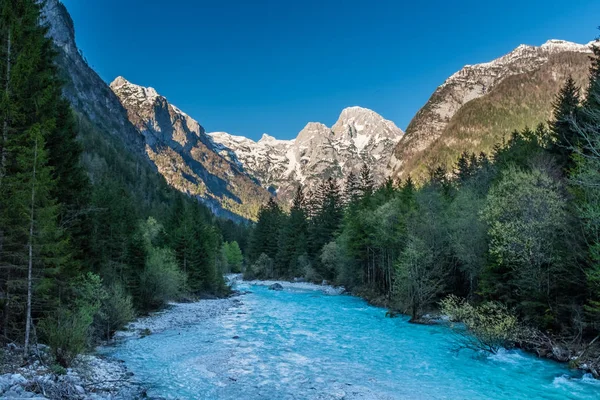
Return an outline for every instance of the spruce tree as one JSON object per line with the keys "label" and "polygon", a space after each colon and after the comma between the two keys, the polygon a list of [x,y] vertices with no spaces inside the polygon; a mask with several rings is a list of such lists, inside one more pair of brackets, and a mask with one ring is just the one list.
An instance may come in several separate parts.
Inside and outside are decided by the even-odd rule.
{"label": "spruce tree", "polygon": [[468,152],[464,151],[459,158],[456,165],[456,170],[455,174],[459,181],[459,182],[463,183],[467,181],[471,175],[471,171]]}
{"label": "spruce tree", "polygon": [[373,193],[375,186],[374,179],[370,168],[365,162],[361,168],[360,175],[360,190],[363,197],[369,197]]}
{"label": "spruce tree", "polygon": [[[317,258],[316,263],[320,268],[321,266],[317,259],[321,251],[325,245],[332,241],[340,228],[343,217],[343,208],[342,197],[336,181],[330,177],[321,186],[322,195],[318,213],[314,219],[312,224],[310,245],[312,255]],[[324,278],[331,279],[331,271],[325,271],[322,267],[320,273]]]}
{"label": "spruce tree", "polygon": [[360,198],[361,190],[361,186],[359,178],[351,171],[346,179],[344,191],[344,204],[348,205],[355,202]]}
{"label": "spruce tree", "polygon": [[550,123],[550,127],[553,139],[549,149],[555,155],[560,166],[566,171],[573,167],[573,162],[572,158],[573,148],[577,148],[579,141],[578,134],[573,127],[576,122],[577,113],[580,103],[580,90],[571,76],[569,76],[557,96],[553,104],[553,119]]}
{"label": "spruce tree", "polygon": [[308,225],[306,209],[306,200],[301,186],[298,186],[289,215],[282,224],[277,261],[277,267],[281,270],[283,274],[290,276],[298,274],[302,272],[295,269],[297,259],[307,252],[307,247]]}
{"label": "spruce tree", "polygon": [[600,39],[596,39],[596,41],[592,44],[591,49],[593,54],[590,57],[591,64],[589,74],[589,81],[586,94],[585,106],[591,109],[600,109]]}
{"label": "spruce tree", "polygon": [[[61,108],[61,88],[53,62],[54,54],[51,40],[46,37],[46,28],[40,26],[40,4],[32,0],[14,1],[3,1],[0,6],[0,75],[2,79],[0,109],[2,136],[0,147],[0,191],[0,265],[2,269],[4,291],[18,301],[10,303],[4,310],[5,332],[9,332],[8,325],[12,324],[18,331],[24,326],[26,346],[28,345],[33,319],[50,310],[53,306],[51,300],[60,298],[57,293],[51,294],[59,286],[68,284],[61,277],[67,266],[74,268],[75,264],[71,263],[67,239],[58,227],[58,217],[62,204],[56,202],[60,189],[52,160],[57,158],[53,149],[61,145],[55,143]],[[26,314],[19,318],[9,315],[13,306],[17,309],[24,309]],[[64,165],[74,160],[65,156]]]}
{"label": "spruce tree", "polygon": [[273,198],[270,198],[268,203],[260,208],[258,220],[251,239],[249,255],[250,262],[253,263],[263,254],[267,255],[271,260],[275,260],[278,252],[280,227],[282,222],[283,214],[280,207]]}

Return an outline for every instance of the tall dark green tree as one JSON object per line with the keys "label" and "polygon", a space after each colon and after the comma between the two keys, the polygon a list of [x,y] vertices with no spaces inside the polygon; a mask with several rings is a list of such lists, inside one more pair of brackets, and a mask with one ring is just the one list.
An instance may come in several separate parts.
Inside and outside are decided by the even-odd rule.
{"label": "tall dark green tree", "polygon": [[589,81],[586,93],[585,106],[589,108],[596,109],[600,109],[600,98],[598,97],[600,92],[600,39],[596,39],[596,41],[592,43],[591,49],[593,54],[590,58],[591,62],[589,77]]}
{"label": "tall dark green tree", "polygon": [[363,198],[369,197],[373,192],[375,188],[375,183],[372,172],[370,166],[366,163],[364,163],[361,169],[360,174],[360,191]]}
{"label": "tall dark green tree", "polygon": [[[59,213],[64,204],[56,201],[77,193],[73,188],[65,188],[64,197],[59,198],[59,179],[55,172],[58,146],[52,142],[59,136],[62,99],[61,88],[53,62],[54,54],[52,42],[46,38],[46,28],[39,26],[40,4],[35,1],[11,1],[3,1],[0,6],[0,74],[2,78],[0,112],[2,134],[0,145],[0,261],[6,301],[4,311],[5,332],[9,333],[11,323],[17,330],[24,325],[26,348],[29,343],[32,323],[54,306],[49,300],[60,298],[56,295],[50,295],[57,287],[66,285],[64,277],[67,269],[76,268],[72,262],[66,236],[59,225]],[[60,164],[66,168],[71,163],[77,164],[79,160],[73,160],[69,151],[61,149],[65,158]],[[11,309],[21,311],[21,315],[11,315]],[[78,158],[80,152],[75,152],[74,158]]]}
{"label": "tall dark green tree", "polygon": [[252,264],[263,254],[267,255],[272,261],[276,258],[278,253],[279,239],[279,234],[281,226],[283,214],[282,209],[272,197],[267,204],[260,209],[257,222],[252,235],[249,251],[249,259]]}
{"label": "tall dark green tree", "polygon": [[[330,177],[320,186],[321,200],[317,215],[312,219],[309,247],[313,255],[317,258],[324,246],[334,239],[340,228],[343,216],[343,203],[341,194],[337,183],[334,179]],[[327,279],[331,279],[331,271],[325,271],[321,269],[320,274]],[[316,265],[320,265],[317,259]]]}
{"label": "tall dark green tree", "polygon": [[572,156],[573,152],[572,149],[579,146],[579,137],[574,127],[580,102],[580,90],[571,76],[569,76],[557,96],[553,104],[553,119],[550,123],[550,128],[553,136],[553,140],[550,146],[550,150],[556,157],[557,161],[562,168],[566,171],[572,168],[574,164]]}
{"label": "tall dark green tree", "polygon": [[306,200],[303,192],[303,188],[299,186],[296,192],[289,215],[284,221],[282,225],[279,246],[279,251],[277,259],[277,268],[281,270],[283,274],[290,276],[296,276],[302,272],[296,269],[298,258],[307,252],[308,226],[308,222],[306,210]]}
{"label": "tall dark green tree", "polygon": [[347,177],[345,182],[344,193],[343,199],[345,204],[348,205],[356,202],[360,198],[361,194],[361,183],[359,177],[351,171]]}

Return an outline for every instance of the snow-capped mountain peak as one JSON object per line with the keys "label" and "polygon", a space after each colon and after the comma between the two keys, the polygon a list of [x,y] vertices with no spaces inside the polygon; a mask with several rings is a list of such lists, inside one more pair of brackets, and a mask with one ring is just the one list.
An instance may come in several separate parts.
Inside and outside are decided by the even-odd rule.
{"label": "snow-capped mountain peak", "polygon": [[113,91],[122,91],[120,92],[128,91],[129,93],[128,98],[131,100],[135,100],[139,102],[144,102],[153,103],[157,98],[161,97],[154,88],[150,87],[145,87],[131,83],[128,80],[121,76],[119,76],[109,85]]}
{"label": "snow-capped mountain peak", "polygon": [[237,161],[250,173],[257,177],[264,186],[269,188],[283,199],[290,199],[299,183],[313,190],[319,182],[330,176],[341,179],[351,171],[357,172],[365,162],[371,167],[377,180],[382,181],[385,177],[385,169],[393,148],[403,135],[402,131],[392,122],[385,119],[374,111],[360,107],[349,107],[342,111],[335,125],[330,128],[320,122],[309,122],[300,132],[295,140],[279,140],[265,133],[257,143],[249,139],[220,132],[209,134],[215,143],[223,146],[219,153],[232,161]]}
{"label": "snow-capped mountain peak", "polygon": [[425,150],[439,138],[454,116],[464,105],[491,92],[509,77],[530,73],[538,70],[552,60],[558,60],[562,54],[571,53],[573,57],[580,58],[582,54],[591,53],[590,44],[583,45],[563,40],[552,39],[539,46],[522,44],[503,56],[491,61],[472,65],[467,65],[452,75],[441,85],[437,88],[426,105],[415,116],[407,129],[407,134],[398,145],[390,164],[394,176],[403,175],[406,163]]}

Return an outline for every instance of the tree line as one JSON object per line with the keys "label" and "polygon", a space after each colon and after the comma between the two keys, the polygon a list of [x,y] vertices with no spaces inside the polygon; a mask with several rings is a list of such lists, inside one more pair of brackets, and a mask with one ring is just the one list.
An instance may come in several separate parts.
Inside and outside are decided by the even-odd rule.
{"label": "tree line", "polygon": [[141,165],[123,150],[122,142],[114,142],[103,132],[99,132],[86,116],[74,113],[62,93],[63,82],[55,64],[56,52],[41,21],[41,4],[33,0],[12,0],[0,2],[0,334],[2,342],[23,344],[25,358],[37,341],[50,345],[57,362],[64,367],[96,340],[108,338],[136,315],[160,308],[169,300],[206,293],[219,296],[228,293],[221,270],[239,265],[240,249],[236,242],[245,243],[245,227],[217,219],[199,202],[172,189],[148,166]]}
{"label": "tree line", "polygon": [[[349,174],[343,183],[327,178],[314,193],[298,188],[290,212],[285,211],[273,200],[261,209],[249,243],[247,276],[287,278],[302,276],[316,282],[324,280],[345,286],[356,293],[409,315],[416,322],[451,294],[477,306],[471,310],[510,310],[525,324],[545,333],[580,343],[592,341],[600,331],[600,48],[598,43],[593,49],[588,87],[581,89],[568,77],[556,99],[552,120],[535,128],[515,132],[489,154],[463,153],[451,170],[441,167],[429,169],[429,180],[416,185],[410,177],[398,182],[387,181],[376,188],[367,165],[359,175]],[[446,304],[456,306],[463,303],[453,300]]]}

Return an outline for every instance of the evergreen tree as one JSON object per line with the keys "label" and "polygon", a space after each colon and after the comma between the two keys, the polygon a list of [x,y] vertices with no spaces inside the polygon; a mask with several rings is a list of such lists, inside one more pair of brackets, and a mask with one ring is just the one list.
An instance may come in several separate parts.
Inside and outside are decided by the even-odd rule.
{"label": "evergreen tree", "polygon": [[344,204],[348,205],[355,202],[360,198],[361,192],[361,183],[357,176],[351,171],[346,179],[344,191]]}
{"label": "evergreen tree", "polygon": [[370,168],[368,164],[364,163],[361,169],[360,174],[360,191],[363,198],[367,198],[373,193],[375,186],[374,179]]}
{"label": "evergreen tree", "polygon": [[[9,323],[19,330],[24,326],[26,348],[29,343],[32,324],[35,318],[50,310],[60,297],[55,293],[56,287],[67,283],[57,277],[65,271],[67,266],[72,266],[67,239],[59,228],[58,214],[64,204],[57,203],[55,198],[59,192],[58,177],[53,171],[56,147],[53,142],[56,138],[61,110],[60,86],[53,62],[54,54],[51,41],[46,36],[46,28],[39,26],[40,8],[38,2],[27,0],[23,1],[4,1],[0,6],[0,75],[3,79],[0,106],[2,137],[0,144],[0,261],[4,291],[11,301],[6,301],[4,311],[5,333],[9,333]],[[11,315],[12,308],[25,311],[22,316]],[[64,167],[74,161],[65,154]],[[71,188],[65,188],[66,192],[75,195]]]}
{"label": "evergreen tree", "polygon": [[278,256],[277,259],[278,268],[284,274],[290,276],[296,276],[302,271],[297,271],[296,268],[298,258],[307,252],[308,226],[307,214],[305,209],[306,205],[302,187],[298,186],[289,216],[283,224],[281,231]]}
{"label": "evergreen tree", "polygon": [[263,253],[272,260],[277,257],[279,241],[279,234],[283,216],[283,212],[279,206],[272,197],[267,204],[260,209],[257,223],[252,235],[249,252],[250,263],[253,264]]}
{"label": "evergreen tree", "polygon": [[[314,257],[318,257],[324,246],[333,240],[340,227],[343,216],[343,206],[340,191],[336,181],[330,177],[320,186],[321,196],[321,201],[318,212],[312,223],[310,246],[311,252]],[[326,271],[321,268],[320,273],[324,278],[330,279],[332,276],[332,271]],[[319,261],[315,260],[318,267]]]}
{"label": "evergreen tree", "polygon": [[553,119],[550,123],[550,128],[553,136],[553,140],[550,146],[550,150],[555,155],[560,166],[566,171],[573,168],[572,149],[578,146],[579,139],[577,133],[574,128],[574,125],[580,103],[580,88],[576,86],[575,82],[571,76],[569,76],[557,96],[553,104]]}
{"label": "evergreen tree", "polygon": [[456,169],[455,174],[460,183],[463,183],[467,181],[471,175],[471,170],[468,152],[464,151],[459,158],[456,165]]}
{"label": "evergreen tree", "polygon": [[591,49],[593,54],[590,58],[591,62],[588,87],[586,93],[585,106],[590,109],[600,109],[600,43],[600,39],[596,39],[596,41],[592,44]]}

